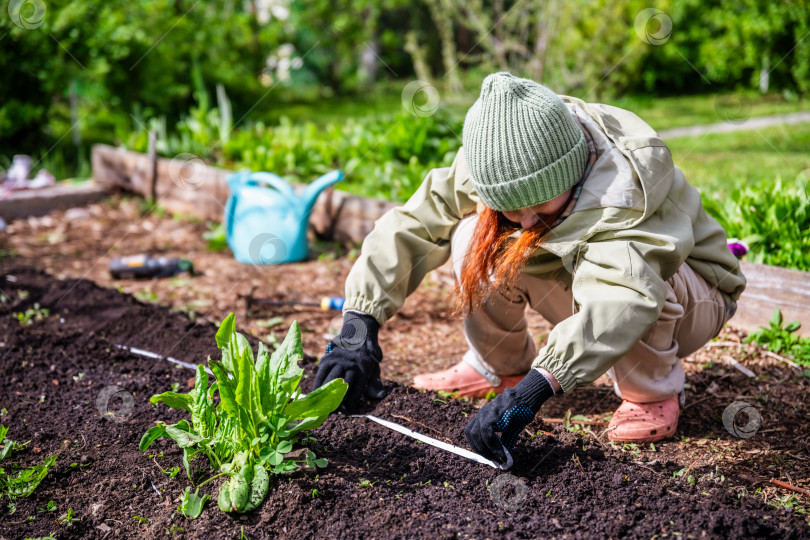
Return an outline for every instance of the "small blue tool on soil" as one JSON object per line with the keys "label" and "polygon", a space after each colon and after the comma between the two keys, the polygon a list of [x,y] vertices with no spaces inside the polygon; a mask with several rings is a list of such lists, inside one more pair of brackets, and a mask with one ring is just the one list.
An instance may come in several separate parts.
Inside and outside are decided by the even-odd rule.
{"label": "small blue tool on soil", "polygon": [[320,301],[279,300],[264,298],[258,298],[253,296],[253,291],[247,295],[238,295],[245,299],[247,312],[250,312],[253,307],[257,305],[270,306],[290,306],[317,307],[324,311],[342,311],[345,301],[345,297],[336,297],[332,296],[322,297]]}

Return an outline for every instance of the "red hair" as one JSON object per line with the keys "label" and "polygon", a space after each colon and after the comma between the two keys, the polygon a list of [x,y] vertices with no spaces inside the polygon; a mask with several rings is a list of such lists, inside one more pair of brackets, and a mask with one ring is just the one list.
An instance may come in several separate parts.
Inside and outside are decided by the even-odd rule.
{"label": "red hair", "polygon": [[528,260],[541,244],[568,205],[564,204],[554,215],[542,217],[538,223],[531,228],[523,230],[518,238],[510,240],[510,235],[519,229],[500,212],[485,206],[478,214],[478,219],[462,268],[458,284],[459,298],[458,311],[471,311],[480,306],[491,290],[508,290],[524,268]]}

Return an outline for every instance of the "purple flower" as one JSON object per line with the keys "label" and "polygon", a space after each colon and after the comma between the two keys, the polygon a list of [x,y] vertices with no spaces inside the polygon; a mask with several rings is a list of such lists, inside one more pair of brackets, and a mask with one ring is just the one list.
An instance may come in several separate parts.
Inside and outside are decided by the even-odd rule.
{"label": "purple flower", "polygon": [[740,259],[749,252],[749,246],[744,242],[735,238],[732,238],[727,241],[729,248],[734,255],[739,259]]}

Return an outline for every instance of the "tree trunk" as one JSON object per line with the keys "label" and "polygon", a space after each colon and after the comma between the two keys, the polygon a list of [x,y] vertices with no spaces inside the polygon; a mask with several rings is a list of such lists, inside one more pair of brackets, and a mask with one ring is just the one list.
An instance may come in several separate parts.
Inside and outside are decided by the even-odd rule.
{"label": "tree trunk", "polygon": [[365,18],[364,33],[366,38],[361,45],[359,63],[359,76],[361,87],[368,88],[376,81],[379,68],[380,58],[380,49],[379,40],[377,34],[377,25],[379,14],[379,9],[372,7],[364,13]]}
{"label": "tree trunk", "polygon": [[427,82],[431,82],[432,76],[429,65],[426,60],[427,52],[425,47],[418,44],[418,39],[415,31],[410,31],[406,34],[406,38],[404,49],[408,52],[411,57],[414,71],[417,79]]}
{"label": "tree trunk", "polygon": [[370,87],[376,81],[379,64],[379,44],[377,38],[364,43],[360,53],[360,79],[363,87]]}
{"label": "tree trunk", "polygon": [[460,92],[462,87],[457,71],[457,51],[454,39],[453,25],[453,21],[448,12],[447,8],[441,0],[427,0],[427,5],[439,33],[441,43],[443,64],[448,91],[452,94],[456,94]]}
{"label": "tree trunk", "polygon": [[769,89],[769,78],[770,60],[768,52],[763,53],[762,64],[759,81],[759,90],[761,94],[766,94]]}

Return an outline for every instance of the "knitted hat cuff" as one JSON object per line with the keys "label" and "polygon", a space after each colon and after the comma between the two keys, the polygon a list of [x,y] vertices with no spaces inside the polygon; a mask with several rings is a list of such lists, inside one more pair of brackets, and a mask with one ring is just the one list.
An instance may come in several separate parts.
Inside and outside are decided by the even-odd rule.
{"label": "knitted hat cuff", "polygon": [[471,177],[474,188],[486,206],[497,211],[509,211],[541,204],[553,199],[573,187],[580,179],[583,173],[588,156],[587,142],[584,133],[580,132],[580,139],[562,156],[545,167],[525,176],[511,180],[488,185],[478,183]]}

